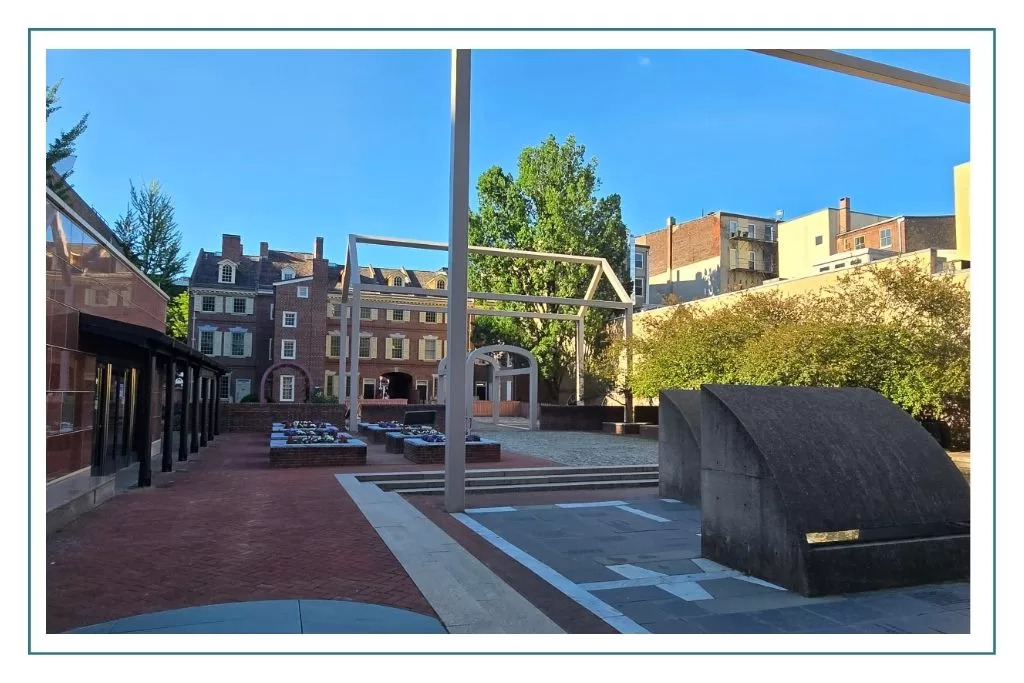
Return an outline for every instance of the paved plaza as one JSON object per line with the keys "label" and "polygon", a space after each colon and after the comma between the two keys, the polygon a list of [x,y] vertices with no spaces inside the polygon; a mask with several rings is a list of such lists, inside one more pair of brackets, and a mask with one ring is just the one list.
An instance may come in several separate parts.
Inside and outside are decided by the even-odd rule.
{"label": "paved plaza", "polygon": [[525,419],[503,418],[496,427],[489,418],[473,418],[474,431],[500,441],[503,447],[516,452],[537,457],[542,457],[565,466],[623,465],[658,464],[658,440],[644,439],[637,436],[616,436],[598,432],[576,432],[530,431],[525,429]]}

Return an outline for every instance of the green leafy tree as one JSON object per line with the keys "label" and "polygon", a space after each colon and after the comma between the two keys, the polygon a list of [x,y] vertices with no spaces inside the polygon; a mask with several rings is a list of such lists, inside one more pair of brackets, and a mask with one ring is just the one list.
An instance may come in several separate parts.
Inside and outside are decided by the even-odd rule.
{"label": "green leafy tree", "polygon": [[[71,129],[60,132],[48,146],[46,159],[47,173],[47,185],[61,196],[66,196],[67,189],[71,187],[67,179],[73,174],[73,169],[69,168],[65,171],[58,170],[63,162],[74,156],[78,138],[86,131],[89,114],[85,113]],[[46,121],[49,122],[51,116],[62,108],[60,104],[58,92],[62,83],[62,79],[47,88],[46,97]]]}
{"label": "green leafy tree", "polygon": [[[481,175],[477,183],[479,209],[470,216],[470,244],[481,246],[604,257],[613,266],[621,280],[628,281],[627,232],[621,216],[620,197],[616,194],[601,197],[597,158],[585,159],[585,147],[570,136],[561,144],[551,135],[539,145],[525,148],[519,156],[516,176],[495,165]],[[575,322],[569,321],[476,317],[472,336],[475,345],[509,343],[528,349],[537,357],[541,379],[546,384],[548,395],[557,397],[564,381],[575,366]],[[469,282],[470,290],[553,297],[580,298],[585,294],[594,268],[584,265],[470,255]],[[609,311],[591,308],[585,319],[585,335],[589,356],[601,352],[608,343]],[[502,302],[494,308],[543,312],[570,312],[557,305]],[[603,281],[596,295],[607,298],[615,296],[607,282]]]}
{"label": "green leafy tree", "polygon": [[181,234],[174,219],[174,207],[171,198],[163,192],[160,183],[154,180],[140,191],[131,183],[129,204],[125,214],[119,217],[113,227],[114,233],[123,244],[130,259],[165,292],[172,293],[172,281],[184,271],[187,255],[181,253]]}
{"label": "green leafy tree", "polygon": [[180,341],[188,343],[189,296],[187,291],[182,291],[170,299],[167,306],[166,329],[167,335]]}

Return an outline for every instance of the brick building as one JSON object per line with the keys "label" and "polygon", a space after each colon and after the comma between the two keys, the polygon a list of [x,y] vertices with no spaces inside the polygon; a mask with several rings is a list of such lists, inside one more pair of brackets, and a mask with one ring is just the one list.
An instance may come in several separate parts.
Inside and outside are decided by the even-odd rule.
{"label": "brick building", "polygon": [[[676,223],[675,217],[668,217],[665,228],[636,237],[635,273],[642,273],[644,296],[638,298],[638,303],[657,305],[667,295],[674,295],[684,302],[756,286],[777,274],[778,254],[777,250],[778,222],[774,219],[718,211],[683,223]],[[634,278],[634,290],[638,286]]]}
{"label": "brick building", "polygon": [[[191,303],[190,336],[192,346],[218,359],[230,373],[219,387],[221,400],[235,402],[253,393],[268,401],[306,402],[318,388],[328,397],[337,397],[339,389],[346,394],[350,379],[341,366],[341,355],[351,348],[348,337],[341,338],[341,281],[345,267],[324,259],[323,238],[316,238],[312,252],[277,251],[262,241],[259,254],[245,255],[239,236],[224,234],[220,252],[200,251],[189,281]],[[411,403],[429,402],[437,395],[437,365],[446,353],[446,299],[430,297],[376,294],[365,298],[368,303],[436,302],[438,312],[411,312],[407,310],[386,310],[367,305],[361,309],[360,372],[359,385],[362,398],[406,399]],[[447,270],[426,271],[366,266],[361,271],[362,282],[431,289],[447,288]],[[345,386],[338,378],[345,374]]]}

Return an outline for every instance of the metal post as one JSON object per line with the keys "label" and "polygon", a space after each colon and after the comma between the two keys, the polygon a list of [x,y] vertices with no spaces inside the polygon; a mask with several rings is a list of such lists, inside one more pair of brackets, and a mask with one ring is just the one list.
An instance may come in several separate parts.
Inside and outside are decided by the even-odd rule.
{"label": "metal post", "polygon": [[219,402],[219,393],[220,375],[215,375],[209,378],[208,383],[210,394],[208,404],[208,416],[206,424],[206,436],[208,444],[214,442],[214,435],[213,422],[216,406]]}
{"label": "metal post", "polygon": [[212,424],[212,435],[219,435],[219,414],[221,401],[219,397],[219,382],[225,379],[223,375],[219,375],[218,378],[218,394],[214,404],[214,410]]}
{"label": "metal post", "polygon": [[471,50],[451,50],[451,136],[450,207],[448,281],[448,398],[446,402],[445,509],[451,513],[464,511],[465,507],[465,445],[467,364],[467,336],[469,177]]}
{"label": "metal post", "polygon": [[162,472],[168,472],[173,471],[172,438],[174,373],[175,363],[173,356],[168,356],[165,371],[165,383],[163,417],[162,461],[161,466]]}
{"label": "metal post", "polygon": [[[348,428],[351,435],[356,435],[358,431],[358,393],[360,389],[359,382],[359,353],[361,304],[358,286],[354,285],[352,300],[351,358],[349,363],[351,380],[349,398],[349,407],[350,415]],[[354,277],[360,277],[357,271]]]}
{"label": "metal post", "polygon": [[338,380],[337,392],[339,405],[344,405],[346,399],[345,390],[345,379],[346,375],[345,368],[347,353],[346,335],[347,331],[346,313],[347,307],[343,302],[340,306],[340,315],[339,332],[340,336],[339,351]]}
{"label": "metal post", "polygon": [[151,486],[152,482],[152,440],[153,390],[156,378],[156,358],[152,351],[148,351],[142,376],[141,389],[138,394],[137,404],[140,409],[136,424],[141,438],[137,439],[139,454],[138,487],[142,488]]}
{"label": "metal post", "polygon": [[190,407],[190,398],[192,390],[192,385],[190,375],[191,370],[187,362],[183,366],[183,381],[181,405],[181,412],[179,430],[179,438],[178,461],[187,461],[190,449],[189,444]]}
{"label": "metal post", "polygon": [[585,348],[585,339],[584,334],[585,330],[584,319],[581,317],[577,322],[576,359],[576,398],[577,404],[582,404],[584,388],[584,376],[583,367]]}
{"label": "metal post", "polygon": [[199,384],[200,391],[199,440],[199,446],[204,448],[207,444],[207,435],[209,404],[209,378],[200,377]]}
{"label": "metal post", "polygon": [[629,343],[632,337],[632,321],[633,311],[631,306],[625,309],[624,324],[624,338],[627,342],[626,355],[626,372],[627,386],[624,392],[624,421],[630,423],[634,421],[634,409],[632,392],[628,385],[628,381],[631,376],[632,370],[632,344]]}
{"label": "metal post", "polygon": [[192,384],[191,411],[190,420],[191,436],[189,450],[190,453],[198,453],[200,445],[198,428],[199,412],[200,390],[200,379],[198,366],[192,366],[188,369],[192,374]]}

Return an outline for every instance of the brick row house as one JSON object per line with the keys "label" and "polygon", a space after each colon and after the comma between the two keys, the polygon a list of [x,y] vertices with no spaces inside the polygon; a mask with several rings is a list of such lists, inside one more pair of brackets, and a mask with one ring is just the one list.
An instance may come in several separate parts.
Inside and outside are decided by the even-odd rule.
{"label": "brick row house", "polygon": [[[262,241],[258,255],[244,255],[240,236],[224,234],[220,252],[199,252],[189,283],[191,304],[190,339],[193,347],[217,359],[229,372],[219,387],[221,401],[237,402],[248,396],[274,402],[305,402],[317,391],[335,399],[340,389],[347,396],[350,379],[341,364],[343,348],[347,357],[351,347],[347,334],[343,338],[341,312],[343,266],[324,259],[323,238],[316,238],[312,252],[277,251]],[[437,366],[446,353],[446,298],[418,295],[376,294],[363,296],[368,305],[361,308],[359,395],[365,399],[404,399],[412,403],[433,402],[437,391]],[[446,269],[431,271],[366,266],[360,269],[362,282],[429,289],[447,289]],[[414,300],[420,305],[436,303],[437,312],[374,308],[373,302],[401,306]],[[352,311],[346,306],[345,317],[350,320]]]}

